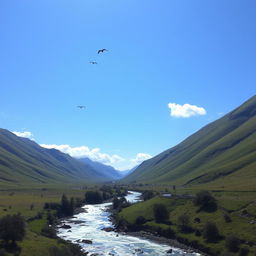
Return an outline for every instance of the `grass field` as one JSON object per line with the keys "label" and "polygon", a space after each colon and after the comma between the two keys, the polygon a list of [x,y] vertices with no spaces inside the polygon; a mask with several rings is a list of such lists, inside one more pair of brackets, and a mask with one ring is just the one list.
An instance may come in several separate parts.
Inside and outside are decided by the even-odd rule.
{"label": "grass field", "polygon": [[[192,199],[172,198],[164,198],[160,196],[155,197],[147,201],[136,204],[124,209],[118,214],[118,218],[125,219],[129,224],[134,224],[138,216],[143,216],[147,222],[143,225],[144,229],[157,230],[157,228],[167,229],[170,228],[175,232],[177,237],[185,238],[190,242],[195,242],[209,248],[218,255],[222,255],[226,250],[225,245],[225,240],[223,239],[213,243],[206,242],[202,235],[197,237],[194,232],[182,233],[178,227],[178,217],[185,214],[189,217],[189,226],[194,230],[202,231],[207,222],[215,222],[222,237],[224,238],[230,235],[234,235],[243,241],[252,242],[251,246],[245,243],[241,246],[251,249],[248,255],[252,256],[256,255],[256,192],[213,192],[214,195],[218,203],[218,209],[214,212],[206,212],[202,211],[198,212],[198,207],[194,206]],[[156,223],[154,219],[153,206],[158,203],[163,204],[167,207],[169,214],[169,220],[171,224]],[[232,221],[228,223],[224,220],[224,215],[228,215]],[[195,218],[200,218],[200,223],[195,222]],[[191,190],[185,192],[194,193],[196,192]],[[239,255],[238,253],[234,254],[233,255]]]}
{"label": "grass field", "polygon": [[[21,252],[20,256],[50,256],[49,248],[55,246],[59,248],[66,247],[65,243],[61,242],[57,239],[53,239],[43,236],[41,233],[42,228],[47,224],[46,213],[43,209],[45,202],[55,202],[59,203],[64,192],[68,197],[77,197],[84,198],[85,190],[72,187],[73,186],[67,187],[61,186],[63,187],[52,187],[36,189],[33,188],[29,189],[5,189],[0,192],[0,217],[9,214],[11,215],[16,213],[20,213],[27,221],[32,217],[36,216],[39,212],[43,213],[43,219],[37,219],[27,222],[26,227],[26,235],[23,241],[17,243],[20,248],[21,246]],[[9,255],[14,255],[12,254],[6,254]]]}

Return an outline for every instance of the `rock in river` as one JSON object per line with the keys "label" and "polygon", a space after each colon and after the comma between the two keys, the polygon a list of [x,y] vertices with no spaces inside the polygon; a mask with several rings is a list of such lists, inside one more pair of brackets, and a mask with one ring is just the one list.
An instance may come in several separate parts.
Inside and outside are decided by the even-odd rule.
{"label": "rock in river", "polygon": [[81,241],[82,243],[91,244],[92,244],[92,241],[91,240],[87,240],[85,239]]}

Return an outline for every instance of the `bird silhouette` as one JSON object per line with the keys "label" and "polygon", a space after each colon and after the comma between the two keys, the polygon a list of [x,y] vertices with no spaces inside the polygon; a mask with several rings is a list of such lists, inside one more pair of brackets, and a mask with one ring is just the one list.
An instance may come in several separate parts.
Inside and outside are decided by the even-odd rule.
{"label": "bird silhouette", "polygon": [[82,105],[78,105],[80,106],[77,106],[77,108],[83,109],[87,108],[86,107]]}
{"label": "bird silhouette", "polygon": [[95,61],[91,61],[88,63],[93,64],[99,64]]}
{"label": "bird silhouette", "polygon": [[98,49],[98,54],[101,53],[105,53],[103,52],[108,51],[108,50],[104,48],[99,50]]}

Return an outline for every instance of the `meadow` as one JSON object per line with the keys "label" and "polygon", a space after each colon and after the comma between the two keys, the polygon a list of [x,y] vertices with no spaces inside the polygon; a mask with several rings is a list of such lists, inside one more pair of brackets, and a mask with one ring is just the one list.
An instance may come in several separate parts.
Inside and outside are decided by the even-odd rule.
{"label": "meadow", "polygon": [[[0,217],[10,214],[11,215],[19,213],[26,219],[26,234],[24,240],[16,243],[21,249],[20,256],[50,256],[55,255],[50,252],[50,247],[56,247],[60,249],[67,248],[69,244],[57,238],[52,238],[42,235],[42,230],[47,224],[47,212],[44,208],[45,203],[59,203],[63,194],[66,194],[68,198],[72,197],[77,198],[83,198],[86,190],[82,187],[68,186],[51,186],[36,188],[18,188],[20,189],[1,188],[0,195]],[[15,255],[12,253],[7,253],[6,255]],[[38,214],[41,214],[40,218],[37,218]]]}
{"label": "meadow", "polygon": [[[235,252],[230,252],[226,247],[226,239],[231,236],[237,237],[241,242],[240,248],[245,248],[249,250],[249,256],[256,256],[256,192],[222,191],[211,191],[217,202],[217,209],[214,211],[207,211],[199,210],[198,206],[194,206],[193,199],[194,196],[199,190],[185,189],[172,191],[174,190],[158,186],[157,190],[159,195],[151,199],[131,206],[127,208],[123,208],[118,214],[118,219],[127,222],[133,228],[136,224],[138,216],[142,216],[146,219],[140,229],[162,235],[168,233],[167,231],[171,229],[174,234],[174,238],[186,244],[196,248],[202,248],[211,255],[245,255],[242,250]],[[206,241],[203,235],[205,225],[210,222],[215,223],[219,231],[220,237],[217,241],[211,242]],[[168,219],[160,223],[155,220],[154,213],[154,205],[161,204],[167,208],[169,216]],[[180,216],[186,215],[188,219],[186,225],[190,228],[184,233],[180,228]],[[167,192],[173,193],[173,197],[167,198],[160,195]],[[180,195],[187,195],[187,198],[182,196]]]}

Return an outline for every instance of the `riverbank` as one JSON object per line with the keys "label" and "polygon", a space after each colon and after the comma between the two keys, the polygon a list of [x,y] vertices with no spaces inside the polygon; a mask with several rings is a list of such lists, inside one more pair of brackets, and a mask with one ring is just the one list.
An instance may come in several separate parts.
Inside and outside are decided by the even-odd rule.
{"label": "riverbank", "polygon": [[[118,228],[118,222],[117,218],[118,214],[118,210],[114,210],[110,205],[107,209],[110,213],[111,214],[109,217],[110,221],[111,221],[115,228],[115,231],[119,233],[119,234],[137,237],[143,239],[144,239],[155,242],[159,244],[162,244],[170,246],[170,247],[179,248],[183,250],[188,253],[197,253],[203,256],[208,256],[208,254],[204,253],[196,248],[187,245],[182,243],[175,239],[172,239],[161,236],[155,233],[149,232],[144,230],[136,231],[125,231],[122,229]],[[137,196],[138,200],[137,202],[143,201],[142,199],[142,195]],[[128,229],[128,227],[125,228]]]}
{"label": "riverbank", "polygon": [[143,231],[138,231],[136,232],[120,232],[120,233],[128,235],[137,237],[151,241],[156,242],[160,244],[164,244],[169,246],[172,247],[179,248],[183,250],[188,253],[197,253],[203,256],[210,256],[196,249],[181,243],[174,239],[171,239],[156,235],[149,232]]}
{"label": "riverbank", "polygon": [[[124,256],[137,255],[142,255],[146,254],[149,256],[165,256],[172,251],[172,255],[180,256],[183,255],[194,256],[198,254],[192,253],[189,247],[185,248],[184,246],[177,243],[171,246],[169,242],[163,240],[162,238],[154,239],[148,235],[144,234],[128,233],[123,232],[117,233],[110,218],[110,208],[112,205],[111,202],[93,205],[86,205],[82,208],[87,210],[73,217],[62,222],[62,226],[66,224],[71,227],[67,229],[58,229],[58,236],[73,243],[78,244],[82,247],[84,251],[88,252],[88,255],[120,255]],[[137,193],[133,192],[127,196],[130,199],[134,200]]]}
{"label": "riverbank", "polygon": [[172,239],[161,236],[155,233],[152,233],[144,230],[136,231],[123,231],[125,230],[117,228],[117,223],[116,212],[111,209],[111,207],[108,207],[108,210],[111,214],[109,218],[115,228],[115,230],[118,234],[132,236],[136,237],[161,244],[176,248],[179,248],[183,250],[187,253],[197,253],[203,256],[209,256],[209,255],[197,249],[182,243],[175,239]]}

